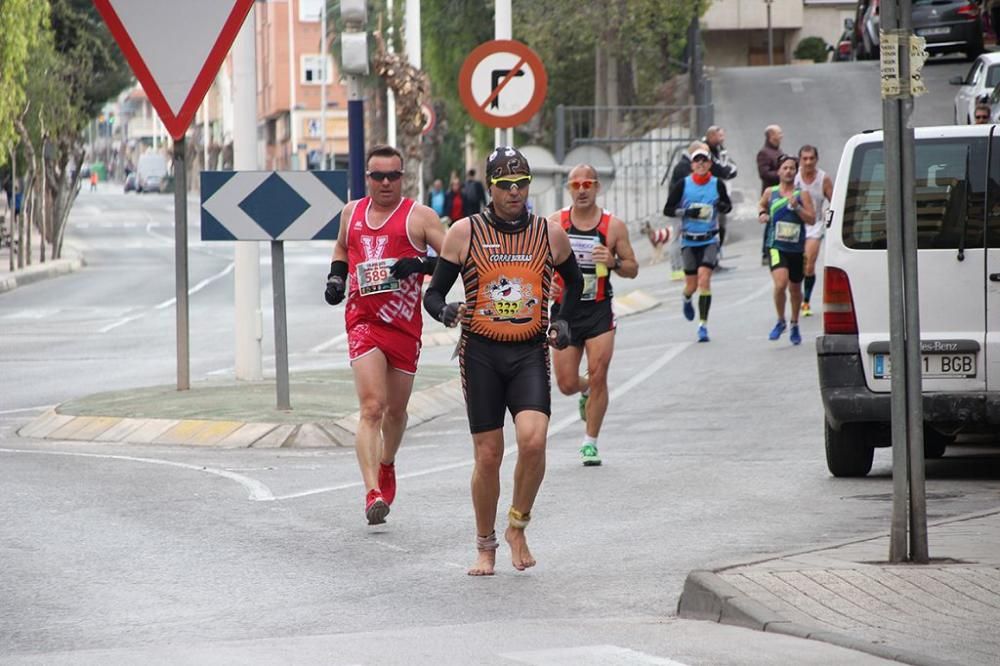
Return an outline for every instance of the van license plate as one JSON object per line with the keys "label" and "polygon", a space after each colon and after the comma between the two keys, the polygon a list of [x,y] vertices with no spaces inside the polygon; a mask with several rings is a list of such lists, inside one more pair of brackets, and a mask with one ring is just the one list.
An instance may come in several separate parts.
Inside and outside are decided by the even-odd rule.
{"label": "van license plate", "polygon": [[[975,378],[977,370],[976,354],[922,354],[922,376],[930,378]],[[873,354],[873,376],[877,379],[887,379],[891,377],[891,363],[889,354]]]}
{"label": "van license plate", "polygon": [[920,29],[916,31],[918,35],[925,36],[931,36],[944,35],[950,33],[950,28],[946,27],[939,27],[935,28]]}

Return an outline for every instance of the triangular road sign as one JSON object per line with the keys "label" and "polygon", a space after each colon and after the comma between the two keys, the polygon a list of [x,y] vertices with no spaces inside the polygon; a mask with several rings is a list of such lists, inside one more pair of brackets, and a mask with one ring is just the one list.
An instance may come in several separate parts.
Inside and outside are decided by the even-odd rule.
{"label": "triangular road sign", "polygon": [[184,135],[231,47],[255,0],[92,0],[103,18],[169,133],[176,139]]}

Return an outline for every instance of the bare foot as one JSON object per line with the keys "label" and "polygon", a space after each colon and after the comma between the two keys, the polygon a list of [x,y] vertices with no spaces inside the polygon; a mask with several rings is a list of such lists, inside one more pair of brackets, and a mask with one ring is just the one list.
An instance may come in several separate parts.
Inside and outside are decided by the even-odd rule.
{"label": "bare foot", "polygon": [[494,575],[494,571],[496,554],[496,550],[479,550],[477,560],[473,567],[468,570],[468,575],[473,576],[490,576]]}
{"label": "bare foot", "polygon": [[511,548],[512,564],[517,571],[522,571],[528,568],[535,566],[536,562],[529,551],[525,536],[523,529],[508,527],[505,533],[505,538]]}

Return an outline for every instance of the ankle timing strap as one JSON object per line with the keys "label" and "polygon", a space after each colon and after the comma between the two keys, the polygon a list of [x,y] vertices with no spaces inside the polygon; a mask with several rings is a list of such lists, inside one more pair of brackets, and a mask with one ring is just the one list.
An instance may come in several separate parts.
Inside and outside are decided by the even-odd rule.
{"label": "ankle timing strap", "polygon": [[511,528],[522,529],[526,528],[531,519],[530,511],[523,513],[512,507],[508,511],[509,524]]}
{"label": "ankle timing strap", "polygon": [[498,543],[495,531],[484,537],[477,535],[476,539],[477,545],[477,549],[480,551],[494,551],[498,549]]}

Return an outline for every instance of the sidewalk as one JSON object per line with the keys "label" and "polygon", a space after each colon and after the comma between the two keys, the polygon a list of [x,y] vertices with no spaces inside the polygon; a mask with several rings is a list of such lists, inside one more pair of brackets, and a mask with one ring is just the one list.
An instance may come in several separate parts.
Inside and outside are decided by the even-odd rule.
{"label": "sidewalk", "polygon": [[822,641],[909,664],[949,664],[953,665],[1000,664],[1000,529],[1000,510],[934,522],[929,525],[929,551],[932,557],[931,565],[888,565],[889,536],[870,537],[821,549],[784,554],[766,560],[688,574],[678,608],[679,617],[714,621]]}
{"label": "sidewalk", "polygon": [[[64,242],[62,257],[58,259],[49,258],[43,263],[39,263],[39,248],[40,236],[36,233],[32,238],[31,258],[32,264],[17,269],[15,255],[15,269],[11,272],[9,254],[11,248],[5,245],[0,251],[0,294],[13,290],[20,286],[74,272],[79,270],[87,264],[83,255],[75,249],[69,241]],[[52,251],[50,246],[46,251]]]}

